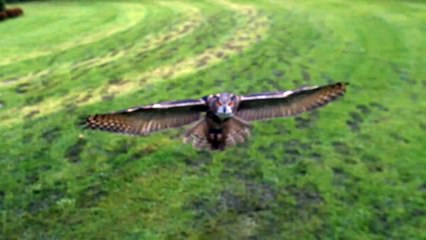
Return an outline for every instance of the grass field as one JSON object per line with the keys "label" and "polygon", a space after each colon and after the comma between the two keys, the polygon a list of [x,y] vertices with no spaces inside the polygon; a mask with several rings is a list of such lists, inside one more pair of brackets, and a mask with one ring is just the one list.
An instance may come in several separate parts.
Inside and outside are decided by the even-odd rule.
{"label": "grass field", "polygon": [[[20,4],[26,13],[23,17],[0,23],[0,239],[426,239],[426,5],[424,1],[343,0],[227,1],[143,1],[49,1]],[[347,96],[323,109],[289,119],[279,119],[255,123],[249,142],[222,152],[200,152],[181,142],[182,128],[138,138],[101,132],[87,132],[76,125],[82,116],[174,99],[197,98],[212,93],[230,91],[239,94],[290,89],[306,85],[319,85],[339,81],[350,82]]]}

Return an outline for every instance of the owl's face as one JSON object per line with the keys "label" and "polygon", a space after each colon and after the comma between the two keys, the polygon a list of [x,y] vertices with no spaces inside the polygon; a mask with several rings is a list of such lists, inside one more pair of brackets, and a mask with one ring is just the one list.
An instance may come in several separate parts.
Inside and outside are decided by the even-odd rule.
{"label": "owl's face", "polygon": [[222,119],[226,119],[232,117],[235,112],[236,112],[237,106],[238,105],[237,98],[234,94],[226,93],[221,93],[212,96],[210,102],[210,110],[215,113],[215,115]]}

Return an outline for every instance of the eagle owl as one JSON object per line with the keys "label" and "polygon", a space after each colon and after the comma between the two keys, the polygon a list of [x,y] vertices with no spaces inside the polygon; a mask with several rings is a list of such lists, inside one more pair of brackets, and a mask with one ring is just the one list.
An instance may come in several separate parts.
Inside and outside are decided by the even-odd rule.
{"label": "eagle owl", "polygon": [[291,91],[259,93],[241,96],[230,93],[222,93],[209,95],[198,99],[191,99],[165,102],[131,108],[116,112],[92,115],[84,119],[83,123],[86,128],[135,135],[147,135],[152,132],[173,128],[181,127],[185,125],[193,124],[185,133],[184,141],[193,145],[197,149],[221,150],[233,145],[245,142],[250,136],[250,121],[282,117],[291,117],[323,106],[340,97],[345,93],[348,83],[336,83],[322,86],[305,87]]}

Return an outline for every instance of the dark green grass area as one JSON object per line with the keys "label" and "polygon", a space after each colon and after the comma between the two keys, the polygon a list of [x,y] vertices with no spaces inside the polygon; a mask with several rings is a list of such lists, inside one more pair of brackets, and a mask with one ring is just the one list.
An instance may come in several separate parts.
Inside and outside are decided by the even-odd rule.
{"label": "dark green grass area", "polygon": [[[0,66],[0,239],[426,239],[426,102],[423,97],[426,90],[426,5],[421,1],[293,1],[233,1],[234,6],[228,2],[192,1],[119,1],[144,5],[145,15],[138,23],[123,31],[84,45],[70,45],[69,49]],[[251,139],[246,143],[222,152],[200,152],[180,142],[184,129],[175,129],[140,138],[83,130],[76,125],[82,116],[167,100],[201,97],[214,92],[231,91],[239,94],[290,89],[306,85],[318,85],[338,81],[351,82],[344,98],[319,110],[290,119],[278,119],[254,123]],[[92,89],[111,86],[130,76],[195,58],[207,48],[219,48],[238,29],[244,27],[240,10],[251,7],[268,19],[268,28],[263,38],[240,53],[203,68],[194,68],[185,75],[138,84],[136,89],[125,94],[105,95],[101,100],[88,104],[73,98],[77,94],[100,94]],[[0,24],[0,32],[15,29],[16,39],[8,35],[8,42],[0,45],[0,62],[25,54],[26,46],[17,40],[31,32],[31,28],[19,21],[59,21],[53,26],[70,31],[97,29],[102,25],[118,27],[116,22],[122,12],[118,1],[66,2],[74,8],[86,9],[80,14],[94,14],[100,18],[86,24],[70,15],[62,19],[50,12],[31,14],[42,6],[54,6],[64,2],[50,1],[42,3],[21,4],[27,14],[22,18]],[[136,55],[129,54],[107,64],[82,70],[56,70],[61,66],[137,46],[147,39],[166,33],[193,16],[187,12],[197,8],[203,17],[194,30],[175,40],[167,41]],[[63,44],[69,38],[38,29],[47,34],[52,44]],[[36,106],[35,111],[23,116],[21,112],[26,106]],[[63,106],[53,108],[50,102],[63,97]],[[16,55],[2,49],[6,44],[17,49]],[[19,78],[40,71],[47,71],[43,76]],[[76,23],[82,24],[75,28],[69,26]],[[22,25],[16,30],[13,23]]]}

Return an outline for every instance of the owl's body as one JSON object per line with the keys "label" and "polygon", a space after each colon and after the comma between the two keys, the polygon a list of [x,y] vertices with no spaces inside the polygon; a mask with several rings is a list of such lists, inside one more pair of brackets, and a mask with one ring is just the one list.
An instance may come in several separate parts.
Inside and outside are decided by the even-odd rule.
{"label": "owl's body", "polygon": [[230,93],[222,93],[207,96],[197,100],[190,99],[178,101],[166,102],[128,109],[122,111],[91,116],[84,120],[84,125],[88,128],[135,135],[146,135],[152,132],[170,128],[179,127],[193,123],[192,127],[186,132],[184,141],[192,144],[195,148],[200,149],[222,150],[229,146],[245,142],[250,135],[250,121],[267,119],[279,117],[290,117],[322,106],[336,99],[344,94],[346,89],[346,83],[338,83],[317,87],[306,87],[293,91],[253,94],[244,96],[240,96]]}
{"label": "owl's body", "polygon": [[197,149],[201,149],[222,150],[227,146],[231,146],[237,143],[243,143],[250,135],[250,125],[243,120],[235,116],[224,119],[219,118],[213,113],[207,112],[204,118],[200,120],[191,128],[186,132],[184,141],[188,143],[192,143]]}

